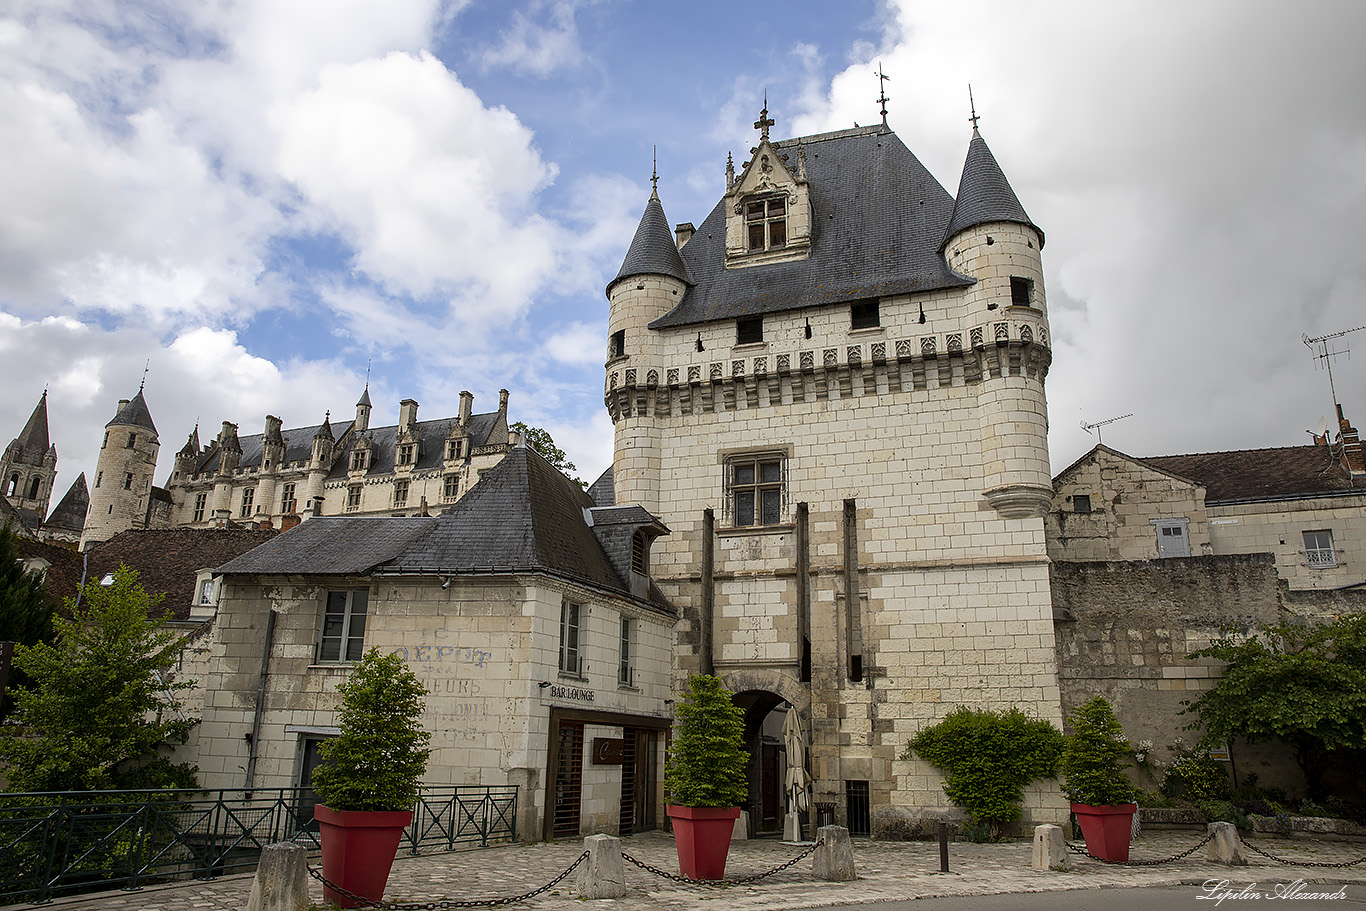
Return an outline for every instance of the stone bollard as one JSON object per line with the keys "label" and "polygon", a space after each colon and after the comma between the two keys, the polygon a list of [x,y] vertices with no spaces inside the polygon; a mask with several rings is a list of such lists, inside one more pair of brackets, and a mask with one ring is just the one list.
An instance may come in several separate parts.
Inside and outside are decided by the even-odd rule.
{"label": "stone bollard", "polygon": [[817,878],[827,881],[851,881],[857,878],[850,836],[847,828],[832,825],[820,827],[817,834],[817,842],[823,842],[814,849],[812,872]]}
{"label": "stone bollard", "polygon": [[310,905],[308,891],[307,850],[304,846],[291,843],[277,843],[266,846],[262,851],[246,907],[248,911],[307,911]]}
{"label": "stone bollard", "polygon": [[1037,871],[1064,871],[1069,868],[1070,862],[1062,828],[1056,825],[1036,825],[1034,834],[1032,868]]}
{"label": "stone bollard", "polygon": [[626,892],[624,867],[619,838],[603,834],[585,837],[584,847],[588,854],[581,867],[578,878],[578,888],[584,899],[615,898],[623,896]]}
{"label": "stone bollard", "polygon": [[732,842],[747,840],[749,839],[749,813],[743,808],[740,813],[736,818],[733,825],[732,836]]}
{"label": "stone bollard", "polygon": [[1232,866],[1243,866],[1248,864],[1248,859],[1235,825],[1227,822],[1214,822],[1208,824],[1208,832],[1213,836],[1207,847],[1207,859],[1212,862]]}

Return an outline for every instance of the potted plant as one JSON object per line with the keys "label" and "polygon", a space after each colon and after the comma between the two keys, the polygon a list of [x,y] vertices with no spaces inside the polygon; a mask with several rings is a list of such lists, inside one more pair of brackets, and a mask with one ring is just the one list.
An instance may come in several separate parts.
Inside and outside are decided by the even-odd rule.
{"label": "potted plant", "polygon": [[[322,802],[314,808],[320,831],[324,879],[372,902],[381,901],[403,830],[409,824],[427,762],[429,734],[420,726],[426,690],[398,655],[382,655],[374,647],[365,654],[348,679],[337,688],[342,698],[338,713],[339,735],[321,746],[319,752],[323,762],[313,773],[312,786]],[[327,886],[324,898],[345,908],[356,907],[354,902]]]}
{"label": "potted plant", "polygon": [[744,716],[719,678],[707,675],[691,675],[676,711],[677,730],[666,771],[666,785],[670,800],[666,808],[673,825],[681,875],[691,879],[722,879],[734,823],[748,794],[746,771],[749,757],[743,746]]}
{"label": "potted plant", "polygon": [[1113,861],[1124,861],[1128,859],[1132,817],[1136,809],[1137,789],[1125,772],[1121,761],[1131,752],[1121,726],[1108,702],[1103,697],[1095,697],[1073,711],[1068,718],[1073,731],[1067,736],[1059,765],[1065,779],[1065,790],[1082,831],[1088,851],[1097,857]]}

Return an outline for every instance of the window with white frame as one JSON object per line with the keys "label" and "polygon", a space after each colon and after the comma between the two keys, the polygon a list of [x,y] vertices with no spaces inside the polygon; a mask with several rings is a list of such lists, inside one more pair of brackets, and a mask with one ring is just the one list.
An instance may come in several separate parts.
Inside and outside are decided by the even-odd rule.
{"label": "window with white frame", "polygon": [[368,597],[367,589],[327,592],[317,656],[318,663],[357,662],[362,656]]}
{"label": "window with white frame", "polygon": [[1332,531],[1324,530],[1305,531],[1303,535],[1304,545],[1307,562],[1310,567],[1331,567],[1336,565],[1336,559],[1333,547]]}
{"label": "window with white frame", "polygon": [[725,464],[732,523],[734,527],[755,527],[779,524],[782,520],[782,508],[784,497],[784,454],[771,452],[730,457]]}
{"label": "window with white frame", "polygon": [[562,604],[560,623],[559,658],[559,670],[562,674],[580,676],[582,668],[580,642],[582,605],[565,600]]}
{"label": "window with white frame", "polygon": [[211,578],[207,578],[201,581],[197,602],[200,605],[212,605],[214,602],[214,580]]}
{"label": "window with white frame", "polygon": [[632,618],[623,615],[620,619],[619,638],[619,665],[618,682],[623,685],[634,686],[635,632],[636,621]]}

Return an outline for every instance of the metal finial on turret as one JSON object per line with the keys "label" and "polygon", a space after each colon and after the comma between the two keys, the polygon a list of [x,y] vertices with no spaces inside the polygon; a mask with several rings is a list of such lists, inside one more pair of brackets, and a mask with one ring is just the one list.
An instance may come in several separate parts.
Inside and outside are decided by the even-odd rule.
{"label": "metal finial on turret", "polygon": [[652,196],[657,197],[658,174],[657,169],[657,145],[652,147]]}
{"label": "metal finial on turret", "polygon": [[769,140],[769,128],[775,124],[775,121],[768,117],[766,94],[765,90],[764,99],[764,104],[760,114],[760,118],[753,124],[754,128],[761,130],[761,141],[765,141]]}
{"label": "metal finial on turret", "polygon": [[972,93],[971,85],[969,83],[970,112],[971,110],[970,122],[972,123],[974,134],[979,130],[977,125],[980,118],[975,112],[975,104]]}
{"label": "metal finial on turret", "polygon": [[882,125],[887,128],[887,102],[889,99],[885,92],[885,82],[890,80],[889,76],[885,75],[882,71],[881,63],[879,61],[878,68],[878,73],[880,93],[878,100],[881,106],[881,111]]}
{"label": "metal finial on turret", "polygon": [[150,358],[146,362],[141,382],[139,388],[139,395],[144,391],[146,378],[150,369]]}

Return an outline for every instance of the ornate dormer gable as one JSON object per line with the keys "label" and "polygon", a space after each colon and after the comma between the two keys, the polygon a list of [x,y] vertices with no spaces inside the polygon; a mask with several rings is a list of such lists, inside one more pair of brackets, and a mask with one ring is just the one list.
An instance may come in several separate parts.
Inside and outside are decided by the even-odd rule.
{"label": "ornate dormer gable", "polygon": [[230,477],[240,465],[242,450],[238,436],[238,425],[224,421],[216,441],[217,447],[221,452],[218,474],[224,477]]}
{"label": "ornate dormer gable", "polygon": [[348,472],[354,474],[367,472],[372,464],[373,450],[373,443],[367,433],[357,433],[354,443],[349,453],[347,467]]}
{"label": "ornate dormer gable", "polygon": [[737,177],[732,179],[733,168],[728,167],[727,176],[728,187],[724,202],[726,221],[725,265],[728,269],[810,257],[812,217],[809,188],[804,166],[804,152],[799,146],[793,155],[771,142],[768,128],[773,125],[765,106],[754,126],[761,131],[761,138],[749,162]]}
{"label": "ornate dormer gable", "polygon": [[471,445],[467,425],[459,423],[449,424],[449,430],[443,442],[443,461],[447,467],[453,467],[468,460],[471,453]]}
{"label": "ornate dormer gable", "polygon": [[417,426],[417,417],[418,403],[412,399],[404,399],[400,404],[400,417],[395,440],[394,467],[395,471],[411,471],[421,458],[420,439]]}

